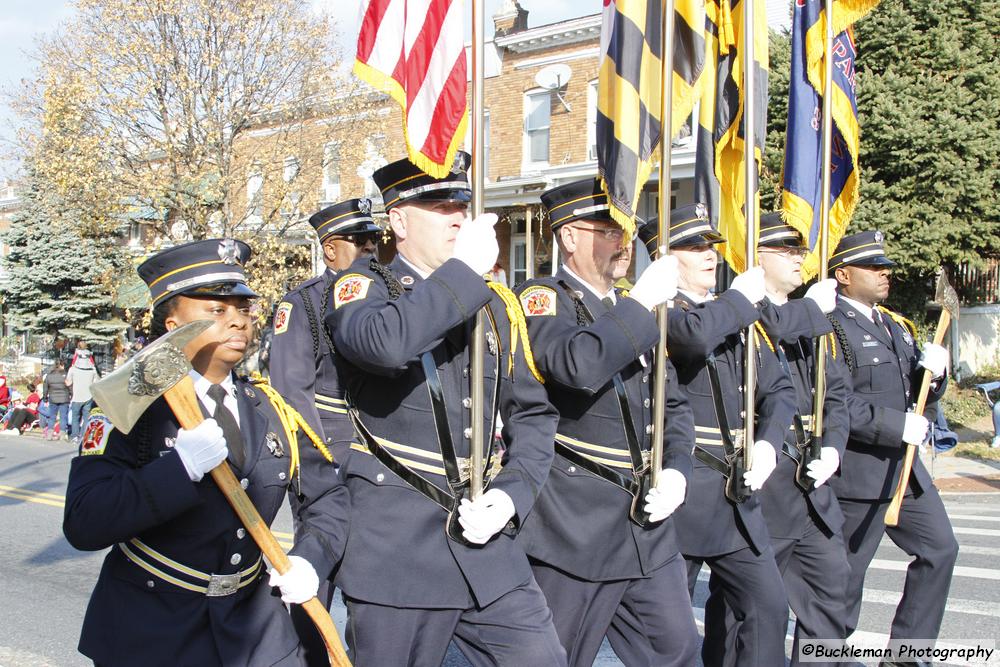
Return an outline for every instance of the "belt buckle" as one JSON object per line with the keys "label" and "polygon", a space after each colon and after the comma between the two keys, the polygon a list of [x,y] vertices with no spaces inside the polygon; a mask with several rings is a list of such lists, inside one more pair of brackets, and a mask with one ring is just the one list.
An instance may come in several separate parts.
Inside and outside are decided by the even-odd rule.
{"label": "belt buckle", "polygon": [[241,578],[239,573],[224,575],[212,574],[209,581],[205,595],[211,597],[218,597],[227,596],[233,594],[238,590]]}

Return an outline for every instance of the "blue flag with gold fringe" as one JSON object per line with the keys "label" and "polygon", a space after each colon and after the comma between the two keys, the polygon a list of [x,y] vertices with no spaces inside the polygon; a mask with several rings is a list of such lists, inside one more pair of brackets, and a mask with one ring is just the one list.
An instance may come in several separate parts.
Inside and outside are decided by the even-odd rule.
{"label": "blue flag with gold fringe", "polygon": [[[821,204],[822,140],[822,109],[825,27],[823,0],[797,0],[793,6],[791,68],[785,152],[782,180],[782,212],[787,222],[803,234],[812,250],[803,263],[802,274],[807,281],[818,273]],[[850,26],[878,4],[869,0],[839,0],[834,10],[833,73],[830,215],[829,249],[831,253],[845,232],[859,197],[860,171],[858,163],[859,141],[855,65],[857,52]]]}

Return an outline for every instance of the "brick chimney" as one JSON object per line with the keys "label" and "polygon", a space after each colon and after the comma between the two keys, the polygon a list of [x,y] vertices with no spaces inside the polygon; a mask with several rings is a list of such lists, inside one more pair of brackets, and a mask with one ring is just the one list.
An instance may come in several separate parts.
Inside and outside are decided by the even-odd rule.
{"label": "brick chimney", "polygon": [[504,0],[503,4],[494,16],[495,32],[495,36],[501,36],[522,31],[527,29],[527,21],[528,11],[522,8],[517,0]]}

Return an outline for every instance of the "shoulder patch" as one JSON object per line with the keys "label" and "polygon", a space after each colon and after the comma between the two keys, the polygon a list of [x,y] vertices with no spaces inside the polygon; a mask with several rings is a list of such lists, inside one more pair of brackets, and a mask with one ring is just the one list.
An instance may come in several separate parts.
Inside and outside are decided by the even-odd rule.
{"label": "shoulder patch", "polygon": [[334,304],[336,308],[356,300],[363,300],[366,296],[373,279],[357,273],[352,273],[341,277],[336,282],[334,288]]}
{"label": "shoulder patch", "polygon": [[273,321],[274,331],[275,335],[281,334],[288,330],[291,312],[293,308],[293,304],[284,300],[279,305],[275,313]]}
{"label": "shoulder patch", "polygon": [[81,440],[80,451],[80,456],[93,455],[103,455],[111,434],[113,426],[110,420],[102,414],[92,415],[87,424],[85,431]]}
{"label": "shoulder patch", "polygon": [[530,317],[535,316],[552,316],[556,315],[556,308],[557,296],[555,290],[551,288],[543,286],[537,286],[527,289],[521,293],[519,299],[526,315]]}

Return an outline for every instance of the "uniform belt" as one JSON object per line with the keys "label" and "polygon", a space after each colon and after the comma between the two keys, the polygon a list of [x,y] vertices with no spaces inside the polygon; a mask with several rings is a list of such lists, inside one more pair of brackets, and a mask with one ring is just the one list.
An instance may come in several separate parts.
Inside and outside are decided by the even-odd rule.
{"label": "uniform belt", "polygon": [[181,588],[211,597],[228,596],[255,582],[261,571],[262,557],[258,556],[256,562],[250,567],[237,573],[222,575],[204,573],[177,562],[151,548],[135,537],[127,542],[122,542],[117,545],[128,560],[160,579]]}

